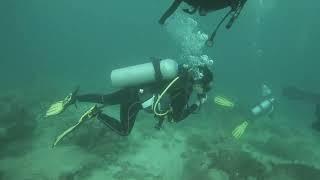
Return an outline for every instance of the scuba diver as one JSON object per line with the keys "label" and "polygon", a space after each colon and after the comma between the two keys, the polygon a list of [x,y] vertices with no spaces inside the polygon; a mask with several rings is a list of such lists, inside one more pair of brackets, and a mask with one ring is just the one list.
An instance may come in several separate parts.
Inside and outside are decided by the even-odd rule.
{"label": "scuba diver", "polygon": [[[85,102],[101,104],[100,106],[95,105],[86,112],[80,119],[77,124],[71,127],[55,139],[53,147],[61,140],[70,133],[77,127],[86,120],[96,118],[104,124],[109,127],[121,136],[128,136],[132,129],[139,111],[144,109],[148,112],[152,112],[158,120],[155,128],[160,129],[165,119],[171,122],[180,122],[193,113],[206,101],[207,93],[211,88],[211,83],[213,80],[213,74],[207,65],[197,67],[200,77],[196,79],[190,67],[184,64],[178,65],[174,60],[168,59],[159,60],[155,58],[152,62],[144,64],[117,69],[111,72],[111,82],[114,87],[121,88],[117,91],[109,94],[90,94],[78,95],[78,88],[63,100],[55,103],[47,111],[46,116],[50,116],[60,114],[69,106],[78,102]],[[103,107],[120,104],[120,119],[118,120],[102,112]],[[189,99],[194,90],[198,98],[194,104],[189,105]]]}
{"label": "scuba diver", "polygon": [[[232,134],[234,138],[239,139],[244,133],[248,126],[250,122],[252,122],[261,117],[266,116],[267,116],[272,119],[274,115],[274,106],[275,98],[273,97],[271,89],[267,86],[263,84],[262,87],[262,100],[251,108],[247,109],[243,111],[240,106],[239,108],[238,106],[239,111],[241,111],[246,119],[244,122],[243,122],[233,130]],[[220,106],[225,107],[232,109],[236,107],[234,103],[226,98],[221,96],[217,96],[214,100],[216,104]]]}
{"label": "scuba diver", "polygon": [[298,100],[313,104],[315,104],[315,113],[316,119],[312,124],[312,128],[318,131],[320,131],[320,94],[304,91],[295,87],[290,86],[285,88],[284,88],[282,93],[283,95],[284,96],[291,100]]}
{"label": "scuba diver", "polygon": [[183,9],[184,12],[190,14],[194,14],[198,12],[200,16],[205,16],[210,12],[230,7],[230,9],[228,12],[219,23],[208,39],[206,43],[206,45],[210,47],[213,46],[213,42],[214,38],[215,37],[218,30],[227,17],[231,15],[231,17],[229,21],[226,26],[227,30],[231,28],[235,20],[237,19],[241,12],[247,0],[174,0],[174,1],[171,5],[162,16],[158,22],[159,22],[159,24],[163,25],[168,18],[176,11],[182,2],[184,2],[191,6],[191,8],[189,9]]}

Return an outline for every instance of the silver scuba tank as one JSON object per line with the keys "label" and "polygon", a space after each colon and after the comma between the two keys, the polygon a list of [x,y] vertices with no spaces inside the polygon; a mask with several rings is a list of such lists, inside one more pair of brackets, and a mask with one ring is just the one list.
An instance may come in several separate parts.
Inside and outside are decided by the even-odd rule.
{"label": "silver scuba tank", "polygon": [[154,82],[157,80],[157,72],[161,74],[161,79],[166,80],[174,79],[178,74],[178,63],[175,61],[171,59],[164,59],[159,62],[159,70],[157,70],[152,62],[147,63],[118,69],[113,70],[111,73],[111,82],[113,87],[121,88],[134,86],[146,84]]}
{"label": "silver scuba tank", "polygon": [[267,99],[263,101],[259,104],[251,109],[251,113],[255,116],[258,116],[264,113],[268,113],[272,111],[273,111],[273,106],[274,98],[269,98],[271,99]]}

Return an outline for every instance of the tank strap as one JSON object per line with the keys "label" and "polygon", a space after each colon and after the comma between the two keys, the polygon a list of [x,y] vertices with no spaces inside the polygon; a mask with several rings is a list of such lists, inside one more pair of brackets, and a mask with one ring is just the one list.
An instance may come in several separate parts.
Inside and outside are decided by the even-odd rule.
{"label": "tank strap", "polygon": [[152,62],[155,72],[155,80],[159,82],[163,80],[163,76],[160,69],[160,59],[153,59]]}

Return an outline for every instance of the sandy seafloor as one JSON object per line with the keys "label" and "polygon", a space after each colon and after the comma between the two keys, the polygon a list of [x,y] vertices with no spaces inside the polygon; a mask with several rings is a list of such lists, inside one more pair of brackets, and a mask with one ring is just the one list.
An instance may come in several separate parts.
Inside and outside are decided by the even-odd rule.
{"label": "sandy seafloor", "polygon": [[[256,123],[250,125],[248,131],[240,140],[236,140],[231,137],[231,131],[241,120],[240,114],[216,107],[209,99],[207,106],[202,109],[200,113],[192,116],[182,123],[176,124],[166,123],[162,130],[158,131],[153,128],[155,121],[151,115],[144,112],[139,113],[134,129],[129,137],[120,137],[96,120],[83,124],[76,132],[69,136],[55,148],[50,148],[57,135],[76,122],[83,112],[91,106],[90,104],[80,104],[77,109],[72,106],[61,115],[49,118],[44,118],[43,114],[52,101],[42,102],[45,95],[40,93],[27,97],[11,96],[12,92],[8,92],[8,96],[3,96],[2,100],[6,99],[7,104],[1,103],[2,114],[19,123],[35,118],[37,126],[30,135],[27,131],[23,137],[19,137],[9,142],[2,142],[1,147],[0,171],[1,179],[6,180],[68,180],[72,179],[87,180],[122,179],[126,180],[157,179],[171,180],[176,179],[192,180],[196,179],[207,180],[252,180],[256,179],[275,180],[317,180],[320,176],[319,152],[320,146],[318,142],[319,134],[311,131],[306,127],[294,128],[288,125],[290,119],[284,114],[278,114],[274,120],[262,119]],[[118,107],[108,107],[106,112],[116,115]],[[20,116],[14,116],[20,112]]]}

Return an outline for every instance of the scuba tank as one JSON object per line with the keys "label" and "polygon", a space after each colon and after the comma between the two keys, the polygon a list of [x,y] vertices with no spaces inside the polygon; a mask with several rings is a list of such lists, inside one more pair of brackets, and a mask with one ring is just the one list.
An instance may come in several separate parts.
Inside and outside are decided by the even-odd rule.
{"label": "scuba tank", "polygon": [[262,95],[264,98],[264,100],[254,107],[251,110],[252,115],[257,116],[263,115],[264,114],[268,114],[272,112],[273,110],[273,103],[275,99],[272,96],[271,98],[272,92],[271,90],[267,85],[263,84],[262,85]]}
{"label": "scuba tank", "polygon": [[273,106],[274,98],[269,98],[271,99],[267,99],[263,101],[259,104],[251,109],[251,111],[252,115],[257,116],[259,116],[266,113],[271,113],[273,110]]}
{"label": "scuba tank", "polygon": [[174,79],[178,74],[178,63],[175,61],[171,59],[165,59],[161,60],[155,60],[151,62],[143,64],[132,66],[127,67],[113,70],[111,73],[111,82],[113,87],[122,88],[128,87],[132,87],[156,82],[157,81]]}

